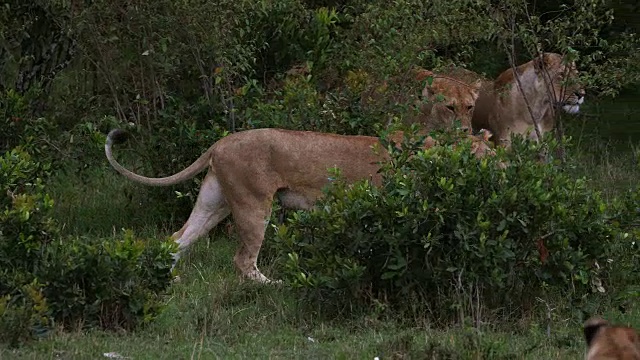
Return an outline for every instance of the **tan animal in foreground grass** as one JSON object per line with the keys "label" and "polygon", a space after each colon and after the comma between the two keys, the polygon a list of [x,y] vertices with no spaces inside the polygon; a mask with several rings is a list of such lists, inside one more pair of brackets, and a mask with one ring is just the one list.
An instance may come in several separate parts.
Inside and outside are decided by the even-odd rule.
{"label": "tan animal in foreground grass", "polygon": [[584,332],[586,343],[588,348],[586,358],[588,360],[640,360],[640,335],[635,329],[628,327],[611,325],[605,320],[601,318],[595,317],[588,320],[584,326]]}
{"label": "tan animal in foreground grass", "polygon": [[[257,268],[257,258],[264,238],[265,228],[271,212],[273,198],[277,195],[284,208],[299,209],[310,209],[322,193],[322,188],[330,182],[328,169],[337,167],[346,181],[353,182],[368,178],[375,184],[380,184],[379,162],[389,157],[386,150],[379,146],[379,138],[366,136],[349,136],[314,132],[273,129],[255,129],[232,134],[216,142],[193,163],[183,170],[171,176],[160,178],[150,178],[136,174],[122,167],[113,157],[112,145],[123,140],[124,131],[112,130],[106,139],[105,152],[109,163],[120,173],[129,179],[149,186],[169,186],[192,178],[203,170],[208,169],[200,189],[196,203],[189,218],[182,228],[171,236],[179,246],[175,261],[198,238],[204,236],[225,217],[232,213],[240,244],[234,258],[235,265],[243,276],[261,282],[270,282]],[[483,137],[469,136],[473,141],[472,150],[478,158],[494,151],[485,143],[491,135],[488,131]],[[425,142],[425,149],[434,146],[436,141],[428,137]],[[396,133],[390,138],[398,143],[402,138],[402,133]]]}
{"label": "tan animal in foreground grass", "polygon": [[[553,130],[555,124],[554,105],[558,103],[565,112],[572,114],[578,113],[581,105],[584,101],[585,90],[579,85],[578,74],[575,63],[565,64],[562,56],[555,53],[544,53],[542,57],[538,57],[516,68],[523,91],[535,118],[540,134]],[[493,84],[483,87],[478,98],[473,115],[472,122],[474,129],[489,129],[494,135],[493,141],[510,147],[511,134],[529,134],[530,138],[537,139],[533,121],[524,98],[516,80],[513,69],[509,69],[500,74]]]}

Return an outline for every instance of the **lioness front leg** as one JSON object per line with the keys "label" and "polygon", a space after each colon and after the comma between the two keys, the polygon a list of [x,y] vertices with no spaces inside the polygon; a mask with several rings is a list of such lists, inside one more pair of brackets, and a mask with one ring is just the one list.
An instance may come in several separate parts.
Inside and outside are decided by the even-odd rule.
{"label": "lioness front leg", "polygon": [[210,230],[231,213],[223,194],[218,181],[213,172],[209,171],[202,182],[196,203],[187,221],[180,230],[176,232],[172,235],[172,239],[178,244],[178,251],[174,255],[173,269],[181,256],[191,245],[195,240],[208,234]]}

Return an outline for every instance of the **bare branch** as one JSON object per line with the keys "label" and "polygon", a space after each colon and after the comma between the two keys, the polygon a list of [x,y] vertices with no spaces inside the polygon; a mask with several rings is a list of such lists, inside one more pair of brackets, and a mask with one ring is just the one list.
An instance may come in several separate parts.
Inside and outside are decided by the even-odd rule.
{"label": "bare branch", "polygon": [[509,50],[507,45],[503,41],[503,45],[508,55],[510,64],[519,90],[523,97],[525,104],[533,122],[538,141],[542,140],[541,139],[541,133],[539,123],[532,109],[526,94],[525,94],[523,86],[519,75],[517,69],[515,62],[515,16],[512,14],[510,18],[511,44],[511,49]]}

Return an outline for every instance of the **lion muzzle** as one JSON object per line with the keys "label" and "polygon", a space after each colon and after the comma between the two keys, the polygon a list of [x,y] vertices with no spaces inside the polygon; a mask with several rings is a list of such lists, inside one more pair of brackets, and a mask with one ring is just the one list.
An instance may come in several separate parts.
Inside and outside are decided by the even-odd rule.
{"label": "lion muzzle", "polygon": [[584,104],[584,100],[585,92],[578,91],[571,93],[573,94],[560,104],[564,112],[571,114],[575,114],[579,113],[580,109],[580,105]]}

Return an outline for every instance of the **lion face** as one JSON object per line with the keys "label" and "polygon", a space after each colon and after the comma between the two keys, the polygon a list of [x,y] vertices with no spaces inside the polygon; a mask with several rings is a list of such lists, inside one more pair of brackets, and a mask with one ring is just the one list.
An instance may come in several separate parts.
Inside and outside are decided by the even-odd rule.
{"label": "lion face", "polygon": [[578,74],[574,64],[572,64],[571,69],[567,74],[569,75],[561,77],[558,85],[557,94],[564,94],[564,96],[558,96],[562,99],[561,101],[562,109],[569,114],[575,114],[580,111],[580,107],[584,102],[585,90],[579,85],[578,78]]}
{"label": "lion face", "polygon": [[464,82],[455,78],[442,75],[433,74],[433,80],[431,85],[427,84],[422,92],[424,104],[421,110],[426,118],[424,121],[427,129],[431,130],[436,129],[444,129],[453,128],[458,120],[462,129],[471,133],[471,120],[482,82],[478,80],[470,84]]}
{"label": "lion face", "polygon": [[[554,99],[557,104],[566,112],[570,114],[575,114],[580,111],[580,107],[584,102],[585,91],[582,87],[579,78],[577,68],[575,62],[568,64],[563,63],[563,58],[560,54],[552,53],[544,53],[543,58],[545,65],[546,72],[541,72],[544,77],[548,76],[552,80]],[[539,65],[540,61],[535,63],[537,72],[541,70]]]}

